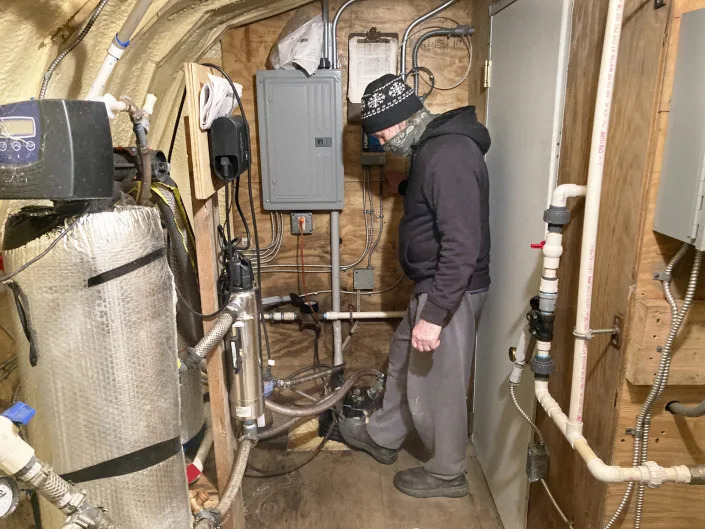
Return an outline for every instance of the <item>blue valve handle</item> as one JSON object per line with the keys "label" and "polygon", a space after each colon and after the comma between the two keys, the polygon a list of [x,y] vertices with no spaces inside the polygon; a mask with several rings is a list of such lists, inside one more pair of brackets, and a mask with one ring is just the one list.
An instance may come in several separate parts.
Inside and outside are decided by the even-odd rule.
{"label": "blue valve handle", "polygon": [[26,426],[34,416],[36,414],[36,410],[22,402],[17,402],[0,415],[8,419],[16,425],[19,426]]}

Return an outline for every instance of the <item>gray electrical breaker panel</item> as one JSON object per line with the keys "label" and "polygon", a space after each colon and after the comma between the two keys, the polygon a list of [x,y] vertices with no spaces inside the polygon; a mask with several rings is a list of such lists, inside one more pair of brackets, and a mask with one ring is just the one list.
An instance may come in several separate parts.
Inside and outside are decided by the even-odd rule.
{"label": "gray electrical breaker panel", "polygon": [[342,110],[343,98],[340,70],[318,70],[311,78],[298,71],[257,71],[257,99],[261,162],[261,176],[264,208],[268,210],[295,210],[299,211],[338,210],[343,209],[344,189],[343,162],[343,115]]}
{"label": "gray electrical breaker panel", "polygon": [[659,190],[654,223],[655,231],[695,245],[700,250],[705,250],[705,210],[703,202],[705,195],[705,9],[687,13],[682,16],[674,82]]}

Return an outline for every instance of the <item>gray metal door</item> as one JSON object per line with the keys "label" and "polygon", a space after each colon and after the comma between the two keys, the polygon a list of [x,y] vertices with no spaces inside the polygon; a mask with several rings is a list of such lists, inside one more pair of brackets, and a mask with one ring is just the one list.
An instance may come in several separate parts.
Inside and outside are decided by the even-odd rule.
{"label": "gray metal door", "polygon": [[[507,381],[511,365],[507,353],[510,346],[516,345],[525,322],[529,299],[538,292],[542,254],[529,246],[544,239],[545,229],[541,216],[555,185],[561,132],[572,0],[504,0],[491,5],[491,73],[489,93],[487,125],[492,137],[492,146],[487,156],[491,186],[490,195],[492,247],[491,258],[492,288],[479,326],[474,403],[473,443],[503,523],[507,529],[522,529],[526,523],[528,485],[525,470],[526,451],[530,436],[530,429],[514,409],[509,395]],[[530,415],[534,414],[533,377],[528,368],[518,392],[519,401]]]}

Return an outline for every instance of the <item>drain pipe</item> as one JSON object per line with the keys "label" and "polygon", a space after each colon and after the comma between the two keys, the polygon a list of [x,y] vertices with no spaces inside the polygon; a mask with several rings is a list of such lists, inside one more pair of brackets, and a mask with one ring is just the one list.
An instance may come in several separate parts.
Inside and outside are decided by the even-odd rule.
{"label": "drain pipe", "polygon": [[144,17],[153,0],[137,0],[137,1],[121,28],[113,39],[107,51],[107,54],[100,69],[87,94],[85,99],[92,100],[102,95],[108,80],[117,63],[130,43],[130,39]]}
{"label": "drain pipe", "polygon": [[405,31],[401,45],[401,56],[399,73],[403,75],[406,71],[406,61],[408,41],[414,28],[433,17],[439,13],[457,2],[457,0],[448,0],[436,8],[423,15],[412,22]]}

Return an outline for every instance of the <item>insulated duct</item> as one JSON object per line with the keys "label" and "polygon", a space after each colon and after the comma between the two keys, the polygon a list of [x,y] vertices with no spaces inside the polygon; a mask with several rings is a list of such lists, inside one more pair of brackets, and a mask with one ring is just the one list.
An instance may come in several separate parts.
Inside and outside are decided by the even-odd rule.
{"label": "insulated duct", "polygon": [[[14,288],[25,310],[28,332],[37,356],[33,366],[28,354],[20,354],[19,365],[23,399],[38,411],[28,428],[29,440],[40,458],[51,463],[56,472],[87,491],[94,503],[106,507],[117,525],[133,529],[188,529],[191,523],[179,421],[180,412],[176,333],[176,303],[173,277],[166,261],[163,234],[157,209],[141,207],[119,207],[114,210],[86,215],[52,251],[15,277]],[[4,253],[6,270],[11,273],[46,248],[56,236],[56,230]],[[66,517],[48,503],[41,503],[43,529],[60,529]],[[22,329],[15,336],[24,336]]]}

